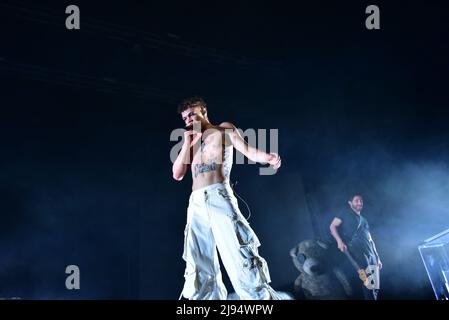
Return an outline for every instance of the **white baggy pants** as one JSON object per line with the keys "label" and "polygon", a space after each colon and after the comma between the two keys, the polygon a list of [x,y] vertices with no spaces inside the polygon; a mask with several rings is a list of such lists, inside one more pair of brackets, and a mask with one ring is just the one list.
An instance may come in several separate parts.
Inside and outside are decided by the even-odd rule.
{"label": "white baggy pants", "polygon": [[258,254],[259,240],[247,221],[240,212],[237,201],[229,183],[218,183],[193,191],[190,197],[187,213],[187,221],[185,232],[183,258],[186,262],[185,281],[182,294],[185,298],[199,300],[211,299],[216,300],[227,299],[227,291],[222,279],[217,251],[218,251],[235,291],[241,300],[260,299],[279,299],[278,294],[269,286],[270,277],[266,261]]}

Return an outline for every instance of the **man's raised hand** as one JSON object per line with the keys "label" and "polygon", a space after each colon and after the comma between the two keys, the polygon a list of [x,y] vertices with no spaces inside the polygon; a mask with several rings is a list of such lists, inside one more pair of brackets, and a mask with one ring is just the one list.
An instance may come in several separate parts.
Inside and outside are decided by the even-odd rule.
{"label": "man's raised hand", "polygon": [[201,138],[202,134],[203,133],[192,130],[189,130],[184,132],[184,144],[186,144],[189,148],[193,147]]}
{"label": "man's raised hand", "polygon": [[281,165],[281,160],[280,156],[276,153],[270,153],[271,158],[270,159],[268,162],[271,166],[272,165],[275,170],[277,170]]}

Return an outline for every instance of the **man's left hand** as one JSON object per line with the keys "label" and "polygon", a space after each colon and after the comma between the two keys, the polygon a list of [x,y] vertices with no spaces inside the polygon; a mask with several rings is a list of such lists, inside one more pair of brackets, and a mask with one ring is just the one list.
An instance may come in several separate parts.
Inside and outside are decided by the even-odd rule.
{"label": "man's left hand", "polygon": [[281,165],[281,160],[280,156],[276,153],[270,153],[271,157],[271,159],[267,162],[271,165],[273,165],[273,167],[276,171]]}

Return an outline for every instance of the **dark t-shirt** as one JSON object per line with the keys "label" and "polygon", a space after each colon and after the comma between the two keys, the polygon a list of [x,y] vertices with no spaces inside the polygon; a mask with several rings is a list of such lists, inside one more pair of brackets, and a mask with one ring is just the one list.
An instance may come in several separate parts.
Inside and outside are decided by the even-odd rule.
{"label": "dark t-shirt", "polygon": [[377,264],[377,257],[374,250],[371,235],[369,229],[369,225],[366,219],[361,215],[356,214],[350,207],[340,212],[336,217],[342,221],[341,225],[337,229],[339,234],[343,241],[347,246],[349,252],[361,267],[365,268],[370,264]]}

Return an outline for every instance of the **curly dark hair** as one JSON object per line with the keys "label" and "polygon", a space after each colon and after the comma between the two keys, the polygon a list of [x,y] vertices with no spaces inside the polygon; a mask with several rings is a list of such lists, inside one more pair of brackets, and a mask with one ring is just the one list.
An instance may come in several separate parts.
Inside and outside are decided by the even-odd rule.
{"label": "curly dark hair", "polygon": [[360,197],[363,201],[363,196],[359,193],[351,193],[351,196],[349,197],[349,201],[353,202],[351,201],[353,201],[355,197]]}
{"label": "curly dark hair", "polygon": [[178,105],[178,109],[177,110],[179,114],[188,109],[194,107],[199,106],[203,108],[207,107],[206,103],[202,97],[197,96],[193,96],[185,99]]}

